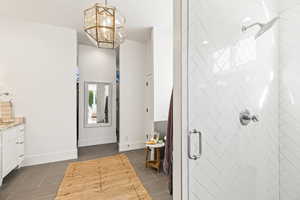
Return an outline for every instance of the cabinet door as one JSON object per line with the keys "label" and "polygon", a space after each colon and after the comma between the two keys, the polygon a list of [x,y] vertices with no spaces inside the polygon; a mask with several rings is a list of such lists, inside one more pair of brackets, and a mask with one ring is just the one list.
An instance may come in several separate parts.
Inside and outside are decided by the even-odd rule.
{"label": "cabinet door", "polygon": [[[3,174],[2,159],[3,158],[2,154],[3,156],[2,151],[2,134],[0,131],[0,181],[1,181],[2,180],[3,176],[2,174]],[[1,186],[1,182],[0,183]]]}
{"label": "cabinet door", "polygon": [[21,165],[24,160],[24,152],[25,148],[24,150],[25,131],[25,127],[22,125],[20,126],[19,126],[17,130],[18,132],[17,151],[18,149],[17,153],[18,157],[18,165]]}
{"label": "cabinet door", "polygon": [[3,163],[3,177],[4,177],[13,170],[17,166],[19,161],[18,156],[18,150],[17,146],[18,140],[18,129],[16,128],[12,128],[3,132]]}

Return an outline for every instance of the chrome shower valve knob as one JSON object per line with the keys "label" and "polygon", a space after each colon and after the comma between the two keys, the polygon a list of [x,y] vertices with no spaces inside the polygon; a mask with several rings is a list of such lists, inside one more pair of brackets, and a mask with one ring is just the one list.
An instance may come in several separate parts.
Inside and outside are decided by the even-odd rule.
{"label": "chrome shower valve knob", "polygon": [[252,118],[253,123],[254,122],[258,122],[259,120],[257,116],[258,115],[253,115]]}
{"label": "chrome shower valve knob", "polygon": [[251,115],[249,110],[247,108],[246,110],[241,112],[240,115],[240,122],[243,126],[247,126],[251,121],[254,122],[258,122],[259,120],[257,115]]}

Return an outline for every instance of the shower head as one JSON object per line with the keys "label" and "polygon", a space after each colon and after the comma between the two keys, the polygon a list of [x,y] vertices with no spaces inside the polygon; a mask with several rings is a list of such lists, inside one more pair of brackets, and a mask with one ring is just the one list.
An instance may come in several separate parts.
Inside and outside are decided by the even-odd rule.
{"label": "shower head", "polygon": [[248,26],[243,25],[242,27],[242,31],[244,32],[253,27],[257,25],[258,27],[259,25],[260,29],[255,36],[255,39],[259,38],[262,35],[266,32],[273,27],[276,21],[279,20],[279,17],[276,17],[274,18],[270,21],[267,23],[255,23]]}

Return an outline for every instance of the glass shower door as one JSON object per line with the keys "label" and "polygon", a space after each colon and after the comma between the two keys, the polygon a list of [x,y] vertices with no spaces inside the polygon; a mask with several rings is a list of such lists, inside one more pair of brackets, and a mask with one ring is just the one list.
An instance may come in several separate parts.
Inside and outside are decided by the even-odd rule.
{"label": "glass shower door", "polygon": [[[255,39],[255,29],[243,34],[242,29],[243,23],[253,23],[257,21],[268,21],[277,15],[272,13],[273,1],[255,1],[247,0],[243,1],[235,0],[222,1],[218,0],[189,0],[188,13],[188,104],[188,124],[190,132],[185,136],[189,138],[188,179],[188,190],[189,200],[278,200],[279,191],[278,176],[279,167],[278,160],[279,153],[278,148],[278,116],[273,114],[278,110],[278,90],[276,80],[278,68],[277,57],[278,43],[273,39],[277,37],[276,27],[262,35],[259,39]],[[249,125],[241,125],[240,115],[249,112]],[[252,120],[254,115],[259,120]],[[247,120],[247,116],[243,118]]]}

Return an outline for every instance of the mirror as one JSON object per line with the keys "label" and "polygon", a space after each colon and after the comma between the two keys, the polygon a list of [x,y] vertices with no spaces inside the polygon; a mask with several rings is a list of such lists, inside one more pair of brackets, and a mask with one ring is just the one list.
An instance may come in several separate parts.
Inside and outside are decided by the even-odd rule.
{"label": "mirror", "polygon": [[112,104],[112,84],[110,83],[92,82],[85,82],[84,89],[85,87],[85,126],[88,127],[107,126],[111,126]]}

